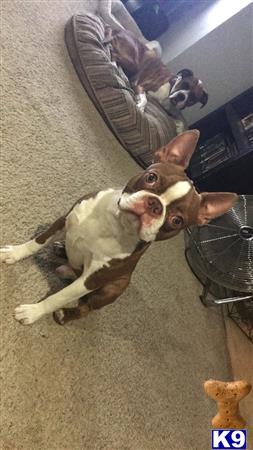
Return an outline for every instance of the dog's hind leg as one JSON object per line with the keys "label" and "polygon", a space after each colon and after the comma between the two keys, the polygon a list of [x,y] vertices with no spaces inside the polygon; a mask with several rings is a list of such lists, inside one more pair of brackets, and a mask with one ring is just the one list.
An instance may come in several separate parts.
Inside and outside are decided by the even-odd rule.
{"label": "dog's hind leg", "polygon": [[23,244],[17,245],[11,245],[0,248],[0,261],[8,264],[12,264],[20,260],[32,255],[48,244],[60,238],[64,237],[65,231],[65,216],[55,221],[47,230],[43,232],[35,238]]}
{"label": "dog's hind leg", "polygon": [[68,259],[66,252],[65,243],[65,241],[55,241],[53,244],[53,251],[55,256],[61,259],[66,260]]}
{"label": "dog's hind leg", "polygon": [[66,280],[76,280],[78,277],[74,270],[69,266],[69,265],[65,264],[56,268],[56,273],[59,277],[60,278]]}
{"label": "dog's hind leg", "polygon": [[89,293],[83,298],[79,300],[79,305],[76,307],[68,308],[64,308],[56,311],[53,316],[55,320],[58,324],[63,325],[70,321],[79,319],[83,317],[87,316],[87,314],[93,310],[99,309],[109,304],[114,302],[124,291],[127,287],[130,281],[131,275],[124,275],[122,277],[107,284],[101,288]]}

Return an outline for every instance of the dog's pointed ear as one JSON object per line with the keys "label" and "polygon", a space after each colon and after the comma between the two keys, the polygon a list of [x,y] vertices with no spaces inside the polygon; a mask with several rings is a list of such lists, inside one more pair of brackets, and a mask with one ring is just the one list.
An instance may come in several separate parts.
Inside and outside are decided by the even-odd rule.
{"label": "dog's pointed ear", "polygon": [[198,130],[189,130],[180,134],[174,138],[166,145],[160,148],[155,152],[154,157],[154,162],[171,162],[181,166],[185,169],[188,167],[190,160],[195,149],[199,138],[200,134]]}
{"label": "dog's pointed ear", "polygon": [[197,221],[198,225],[205,225],[210,221],[226,213],[233,207],[236,202],[238,198],[237,194],[233,193],[213,193],[200,193],[201,200],[198,215]]}

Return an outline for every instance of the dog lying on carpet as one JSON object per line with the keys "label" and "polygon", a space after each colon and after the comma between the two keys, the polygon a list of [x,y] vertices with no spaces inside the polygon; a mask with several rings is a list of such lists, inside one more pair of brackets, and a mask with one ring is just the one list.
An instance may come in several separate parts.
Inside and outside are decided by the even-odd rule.
{"label": "dog lying on carpet", "polygon": [[134,34],[126,30],[112,30],[109,26],[106,30],[104,44],[110,44],[112,61],[120,65],[130,81],[137,98],[137,105],[143,112],[147,103],[146,92],[157,99],[162,106],[167,110],[167,100],[169,99],[176,108],[182,110],[197,103],[201,103],[202,107],[206,105],[208,100],[208,94],[204,89],[202,81],[195,77],[192,71],[188,69],[183,69],[174,75],[170,72],[166,65],[163,64],[160,57],[153,48],[151,49],[134,36]]}
{"label": "dog lying on carpet", "polygon": [[[57,293],[36,304],[27,304],[19,306],[15,309],[15,319],[24,324],[31,324],[47,314],[54,312],[55,320],[61,324],[85,316],[90,312],[113,302],[121,295],[128,285],[137,263],[152,242],[171,238],[187,227],[193,225],[202,225],[228,211],[235,203],[238,195],[231,193],[197,193],[191,180],[188,179],[184,171],[188,165],[197,143],[200,133],[196,130],[191,130],[178,135],[168,144],[155,152],[153,164],[138,175],[132,178],[122,190],[106,189],[82,197],[70,210],[67,214],[61,217],[47,230],[25,244],[2,247],[0,253],[0,259],[7,264],[12,264],[35,253],[46,245],[59,239],[64,239],[68,264],[59,268],[58,273],[63,277],[72,279],[72,283]],[[81,299],[77,307],[63,308],[73,301]]]}

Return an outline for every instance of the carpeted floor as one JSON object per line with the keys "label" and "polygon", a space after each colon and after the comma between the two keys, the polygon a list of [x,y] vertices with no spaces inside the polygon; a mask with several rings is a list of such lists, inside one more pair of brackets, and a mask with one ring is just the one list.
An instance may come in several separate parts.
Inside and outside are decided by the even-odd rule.
{"label": "carpeted floor", "polygon": [[[227,353],[223,320],[218,310],[213,311],[202,307],[198,299],[200,287],[185,264],[182,237],[154,245],[139,264],[130,287],[118,302],[80,321],[64,327],[57,326],[50,317],[25,328],[14,321],[12,313],[18,303],[36,302],[52,288],[61,287],[54,273],[52,258],[45,262],[47,252],[34,259],[26,260],[16,265],[2,268],[1,339],[1,450],[206,450],[210,448],[210,420],[216,407],[204,396],[202,385],[206,379],[213,377],[225,380],[231,377]],[[6,1],[2,3],[3,58],[2,62],[3,98],[2,203],[2,244],[20,243],[33,235],[37,228],[50,222],[66,211],[82,194],[101,187],[121,186],[139,169],[110,133],[79,83],[64,46],[63,31],[67,19],[74,13],[95,10],[95,1],[24,1]]]}

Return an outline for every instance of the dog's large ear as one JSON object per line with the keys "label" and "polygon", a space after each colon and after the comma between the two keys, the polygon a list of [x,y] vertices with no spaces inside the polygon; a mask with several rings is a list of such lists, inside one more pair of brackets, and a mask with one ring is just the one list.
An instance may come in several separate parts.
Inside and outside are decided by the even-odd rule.
{"label": "dog's large ear", "polygon": [[200,225],[205,225],[210,221],[224,214],[230,210],[234,205],[238,198],[237,194],[233,193],[213,193],[200,193],[201,201],[198,214],[197,223]]}
{"label": "dog's large ear", "polygon": [[185,169],[188,167],[190,160],[195,149],[199,138],[200,134],[198,130],[190,130],[182,133],[177,136],[171,141],[166,145],[160,148],[155,152],[154,157],[154,162],[171,162],[181,166]]}

